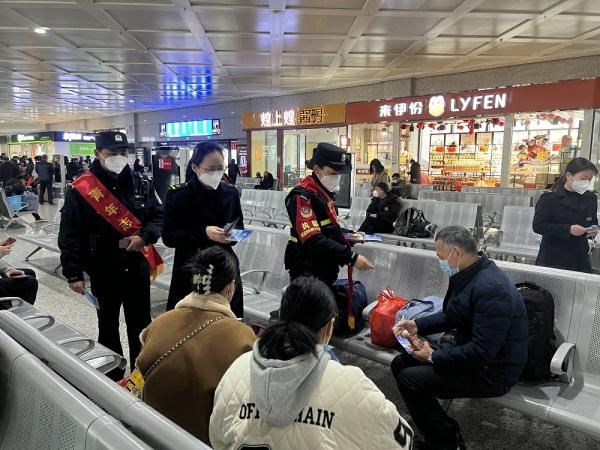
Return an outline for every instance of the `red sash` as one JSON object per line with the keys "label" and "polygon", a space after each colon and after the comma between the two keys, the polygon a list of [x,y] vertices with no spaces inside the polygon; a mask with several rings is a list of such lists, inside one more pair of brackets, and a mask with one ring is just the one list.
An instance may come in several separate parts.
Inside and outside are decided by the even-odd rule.
{"label": "red sash", "polygon": [[[88,171],[74,181],[72,185],[94,210],[114,228],[125,237],[129,237],[137,234],[141,230],[142,225],[138,218],[125,207],[98,179],[91,171]],[[152,279],[154,280],[162,271],[164,266],[164,262],[152,244],[144,247],[142,252],[149,264]]]}
{"label": "red sash", "polygon": [[[335,205],[329,194],[320,184],[316,182],[312,176],[308,176],[300,181],[299,186],[312,191],[321,193],[327,201],[327,211],[330,222],[335,225],[339,225],[337,214],[335,210]],[[356,320],[354,316],[352,307],[353,295],[353,265],[347,265],[348,283],[348,317],[347,319],[350,330],[354,330],[356,327]],[[350,247],[349,243],[345,237],[343,231],[340,230],[342,240],[346,245]]]}

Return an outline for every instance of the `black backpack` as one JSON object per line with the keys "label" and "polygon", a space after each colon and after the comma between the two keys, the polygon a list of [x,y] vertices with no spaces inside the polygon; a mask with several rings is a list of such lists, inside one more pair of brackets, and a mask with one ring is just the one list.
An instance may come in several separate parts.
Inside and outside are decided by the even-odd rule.
{"label": "black backpack", "polygon": [[427,221],[422,210],[412,207],[408,207],[401,215],[394,227],[394,234],[401,236],[413,238],[428,238],[433,236],[431,231],[430,222]]}
{"label": "black backpack", "polygon": [[528,343],[528,358],[527,363],[522,373],[521,378],[530,381],[540,381],[550,378],[550,365],[555,349],[554,318],[554,301],[552,295],[547,291],[532,283],[524,282],[516,284],[516,288],[520,293],[526,306],[527,310],[529,326]]}

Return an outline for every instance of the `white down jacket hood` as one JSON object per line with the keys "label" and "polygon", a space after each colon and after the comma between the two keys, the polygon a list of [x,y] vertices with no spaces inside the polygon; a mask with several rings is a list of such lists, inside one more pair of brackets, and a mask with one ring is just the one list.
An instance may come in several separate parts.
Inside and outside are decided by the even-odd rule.
{"label": "white down jacket hood", "polygon": [[216,449],[262,448],[273,450],[327,449],[338,450],[362,450],[411,449],[413,432],[394,406],[359,368],[342,365],[331,360],[321,345],[317,347],[317,358],[312,354],[300,356],[287,361],[267,360],[260,355],[255,344],[253,352],[248,352],[236,360],[222,378],[216,391],[214,405],[209,427],[211,444]]}

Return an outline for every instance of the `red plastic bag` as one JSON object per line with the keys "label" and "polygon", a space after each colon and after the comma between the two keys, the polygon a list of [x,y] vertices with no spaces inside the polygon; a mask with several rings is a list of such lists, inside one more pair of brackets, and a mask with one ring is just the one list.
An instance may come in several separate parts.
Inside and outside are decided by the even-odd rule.
{"label": "red plastic bag", "polygon": [[388,348],[392,348],[397,347],[398,343],[393,333],[392,329],[395,324],[396,313],[410,301],[401,297],[395,296],[391,288],[388,285],[377,297],[377,304],[371,314],[370,319],[371,342],[375,345]]}

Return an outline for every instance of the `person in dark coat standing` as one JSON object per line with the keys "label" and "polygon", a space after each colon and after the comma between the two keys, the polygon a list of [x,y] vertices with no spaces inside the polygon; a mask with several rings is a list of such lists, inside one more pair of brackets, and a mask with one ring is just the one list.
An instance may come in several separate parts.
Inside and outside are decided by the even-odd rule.
{"label": "person in dark coat standing", "polygon": [[[98,342],[117,353],[123,354],[119,331],[119,318],[122,304],[126,321],[130,361],[132,370],[141,347],[139,336],[151,321],[150,310],[150,266],[142,252],[145,246],[156,243],[160,236],[163,219],[162,206],[158,200],[152,184],[134,176],[127,162],[129,144],[124,133],[108,131],[98,133],[96,137],[96,158],[89,172],[74,183],[89,183],[87,195],[74,188],[66,191],[65,202],[62,210],[58,243],[64,275],[73,291],[83,295],[86,291],[84,271],[90,276],[91,292],[98,300],[99,308],[97,312],[99,329]],[[95,183],[100,185],[120,202],[126,211],[114,202],[99,211],[92,205],[106,197]],[[141,227],[137,233],[125,238],[121,231],[128,231],[133,225],[133,219],[138,219]],[[109,376],[118,380],[124,375],[121,371],[116,371]],[[128,210],[134,217],[126,216]]]}
{"label": "person in dark coat standing", "polygon": [[421,164],[416,161],[412,159],[410,161],[410,168],[409,173],[410,179],[410,183],[415,184],[421,184]]}
{"label": "person in dark coat standing", "polygon": [[598,168],[585,158],[576,158],[567,164],[564,175],[555,183],[552,192],[542,194],[535,207],[535,213],[533,221],[533,231],[543,236],[535,265],[591,273],[592,269],[590,260],[588,239],[596,236],[598,232],[597,207],[597,195],[588,189],[592,178],[598,173]]}
{"label": "person in dark coat standing", "polygon": [[53,205],[53,196],[52,187],[54,175],[54,169],[52,165],[47,161],[47,155],[42,155],[41,159],[36,163],[35,168],[38,176],[39,188],[39,203],[44,205],[44,195],[47,189],[47,198],[49,204]]}
{"label": "person in dark coat standing", "polygon": [[500,397],[505,395],[518,381],[528,358],[528,319],[526,307],[514,284],[505,273],[483,254],[477,254],[477,245],[468,229],[458,226],[448,226],[436,235],[435,246],[441,270],[450,276],[449,286],[440,312],[414,320],[402,320],[392,329],[397,337],[406,333],[413,337],[453,331],[455,345],[433,350],[425,340],[417,340],[412,356],[405,352],[394,359],[391,368],[401,393],[414,421],[425,438],[425,442],[416,443],[414,448],[439,449],[465,449],[458,422],[447,416],[437,399]]}
{"label": "person in dark coat standing", "polygon": [[398,214],[400,210],[400,202],[397,196],[389,191],[388,185],[384,182],[377,183],[373,190],[371,203],[367,209],[366,216],[358,231],[368,234],[379,233],[391,233],[394,229],[394,223],[398,218]]}
{"label": "person in dark coat standing", "polygon": [[231,184],[235,185],[236,183],[237,177],[242,175],[241,174],[240,169],[235,159],[231,159],[231,160],[228,166],[228,177],[231,183]]}
{"label": "person in dark coat standing", "polygon": [[239,273],[239,263],[232,248],[233,242],[228,241],[223,229],[228,224],[237,220],[235,228],[244,229],[242,210],[238,190],[221,182],[225,168],[222,148],[213,142],[204,142],[196,145],[189,164],[192,175],[184,185],[168,191],[165,202],[165,214],[162,238],[165,245],[175,249],[175,253],[167,307],[169,311],[192,290],[192,275],[187,266],[191,257],[199,251],[218,244],[234,256],[237,265],[236,288],[230,307],[237,317],[243,317],[243,296],[241,279]]}

